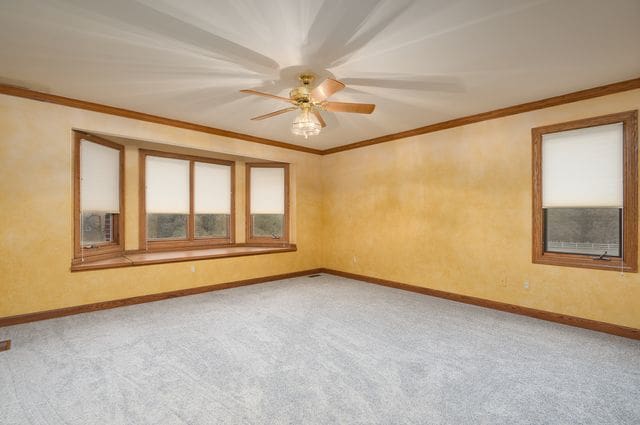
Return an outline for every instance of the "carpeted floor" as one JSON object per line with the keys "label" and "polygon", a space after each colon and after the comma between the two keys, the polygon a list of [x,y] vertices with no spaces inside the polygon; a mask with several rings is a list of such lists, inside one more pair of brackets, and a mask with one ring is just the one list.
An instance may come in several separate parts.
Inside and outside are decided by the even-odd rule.
{"label": "carpeted floor", "polygon": [[0,353],[0,424],[456,424],[640,424],[640,342],[327,275],[315,278],[303,277],[0,329],[0,339],[13,339],[13,349]]}

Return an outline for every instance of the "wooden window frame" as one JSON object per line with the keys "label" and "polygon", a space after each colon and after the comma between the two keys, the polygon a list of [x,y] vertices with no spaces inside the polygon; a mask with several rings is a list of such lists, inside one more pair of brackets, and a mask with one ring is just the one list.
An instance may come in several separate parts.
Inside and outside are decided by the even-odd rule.
{"label": "wooden window frame", "polygon": [[[73,131],[74,144],[73,153],[73,160],[74,164],[73,171],[74,201],[74,258],[71,264],[78,264],[85,261],[105,259],[121,255],[124,251],[124,215],[125,211],[124,194],[125,181],[124,164],[124,154],[125,150],[124,146],[110,141],[97,136],[78,131]],[[114,218],[113,229],[114,233],[112,242],[108,242],[91,248],[83,248],[81,245],[81,199],[80,148],[81,140],[84,140],[118,150],[119,152],[119,211],[118,216]]]}
{"label": "wooden window frame", "polygon": [[[225,160],[152,150],[140,149],[139,154],[139,251],[143,252],[177,250],[233,245],[235,241],[235,162]],[[187,222],[187,238],[171,240],[147,240],[146,199],[146,156],[152,156],[176,159],[189,161],[189,216]],[[215,164],[229,166],[231,175],[230,181],[231,187],[229,235],[223,238],[216,237],[212,238],[195,238],[194,186],[194,162]]]}
{"label": "wooden window frame", "polygon": [[[245,216],[246,232],[246,242],[255,245],[280,245],[289,243],[290,209],[290,198],[289,193],[290,189],[289,174],[289,164],[285,163],[246,163],[246,212]],[[283,234],[280,238],[276,239],[264,237],[253,237],[253,229],[251,217],[251,168],[280,168],[284,169],[284,203],[285,201],[284,209]]]}
{"label": "wooden window frame", "polygon": [[[532,129],[532,202],[533,208],[532,257],[533,263],[616,271],[637,272],[638,216],[638,111],[634,110],[540,127]],[[623,122],[623,214],[622,257],[609,257],[607,261],[598,260],[596,256],[550,252],[544,252],[544,212],[542,206],[542,137],[546,134],[604,125]]]}

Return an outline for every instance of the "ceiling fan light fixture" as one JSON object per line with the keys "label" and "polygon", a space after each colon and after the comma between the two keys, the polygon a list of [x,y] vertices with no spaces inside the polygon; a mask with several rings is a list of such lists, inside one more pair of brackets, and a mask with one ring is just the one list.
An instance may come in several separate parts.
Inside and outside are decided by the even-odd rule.
{"label": "ceiling fan light fixture", "polygon": [[294,135],[304,136],[306,140],[310,136],[314,136],[319,134],[321,130],[321,125],[316,118],[310,111],[310,107],[302,107],[292,124],[291,130]]}
{"label": "ceiling fan light fixture", "polygon": [[331,78],[327,78],[314,88],[310,90],[310,85],[314,79],[314,75],[310,72],[299,75],[302,86],[294,87],[289,93],[289,98],[279,96],[250,89],[239,90],[244,93],[271,98],[286,102],[293,106],[251,118],[252,121],[259,121],[293,111],[298,110],[297,115],[291,126],[291,132],[295,135],[303,136],[306,140],[310,136],[318,135],[327,125],[320,112],[324,111],[333,112],[347,112],[359,114],[371,114],[375,108],[374,104],[338,102],[326,101],[329,97],[345,88],[344,83]]}

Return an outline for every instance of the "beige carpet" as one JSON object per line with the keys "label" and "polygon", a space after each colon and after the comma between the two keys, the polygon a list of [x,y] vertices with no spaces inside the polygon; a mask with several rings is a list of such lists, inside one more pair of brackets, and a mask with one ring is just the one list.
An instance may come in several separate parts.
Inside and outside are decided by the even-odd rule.
{"label": "beige carpet", "polygon": [[451,424],[640,424],[640,342],[331,276],[315,278],[304,277],[0,329],[0,339],[12,338],[14,348],[0,354],[0,424]]}

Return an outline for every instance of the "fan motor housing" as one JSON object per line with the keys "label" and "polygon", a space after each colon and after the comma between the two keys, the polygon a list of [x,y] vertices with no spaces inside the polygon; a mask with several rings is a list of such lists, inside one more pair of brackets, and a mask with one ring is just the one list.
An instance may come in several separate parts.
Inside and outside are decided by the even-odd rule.
{"label": "fan motor housing", "polygon": [[305,103],[310,101],[310,90],[305,86],[301,86],[295,88],[291,90],[289,95],[291,99],[292,99],[299,103]]}

